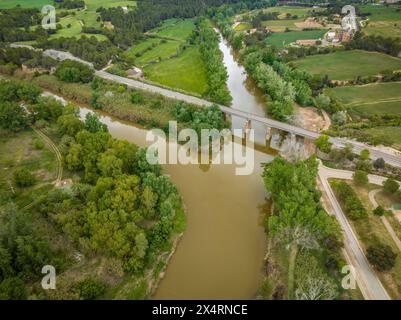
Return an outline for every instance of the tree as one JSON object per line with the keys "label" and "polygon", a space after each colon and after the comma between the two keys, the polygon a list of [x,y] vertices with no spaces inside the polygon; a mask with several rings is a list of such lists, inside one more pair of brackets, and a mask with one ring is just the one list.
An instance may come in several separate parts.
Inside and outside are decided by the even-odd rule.
{"label": "tree", "polygon": [[89,112],[85,117],[85,121],[84,126],[85,124],[85,130],[86,130],[92,133],[101,132],[106,132],[108,131],[107,126],[101,122],[99,116],[96,114],[92,112]]}
{"label": "tree", "polygon": [[378,158],[373,162],[373,166],[377,169],[383,169],[385,168],[385,164],[386,164],[384,159],[382,158]]}
{"label": "tree", "polygon": [[75,115],[71,114],[66,114],[68,115],[63,115],[58,118],[57,123],[59,131],[62,134],[66,134],[73,137],[80,131],[84,129],[84,125]]}
{"label": "tree", "polygon": [[90,277],[83,280],[76,284],[76,288],[79,292],[79,296],[84,300],[93,300],[97,298],[103,294],[105,290],[106,286],[101,282],[95,279]]}
{"label": "tree", "polygon": [[27,297],[25,286],[24,282],[19,278],[17,277],[11,277],[13,278],[8,278],[0,282],[0,300],[25,300]]}
{"label": "tree", "polygon": [[367,184],[369,180],[368,179],[368,174],[364,171],[360,170],[356,170],[353,175],[353,180],[357,185],[361,185],[362,186]]}
{"label": "tree", "polygon": [[377,270],[382,272],[391,270],[395,264],[396,254],[392,250],[390,246],[383,244],[379,243],[371,245],[367,249],[367,259]]}
{"label": "tree", "polygon": [[36,177],[33,175],[31,173],[27,168],[20,168],[15,170],[13,175],[15,184],[20,187],[28,187],[34,185],[36,181]]}
{"label": "tree", "polygon": [[60,63],[55,73],[58,78],[63,81],[72,83],[77,82],[87,83],[92,81],[94,75],[94,71],[88,66],[77,61],[69,60],[65,60]]}
{"label": "tree", "polygon": [[332,143],[329,140],[329,136],[325,135],[321,135],[315,140],[315,144],[322,152],[326,153],[330,153],[331,147],[332,147]]}
{"label": "tree", "polygon": [[26,113],[24,108],[20,105],[16,103],[8,102],[0,103],[0,126],[1,128],[15,132],[17,132],[27,127],[29,123],[29,119]]}
{"label": "tree", "polygon": [[383,216],[386,212],[382,206],[378,206],[373,210],[373,214],[379,216]]}
{"label": "tree", "polygon": [[365,149],[361,151],[359,157],[360,155],[360,159],[364,161],[369,159],[370,157],[370,151],[367,149]]}
{"label": "tree", "polygon": [[100,155],[97,165],[103,177],[116,177],[122,174],[122,168],[123,164],[122,160],[116,157],[115,155],[111,154],[104,153]]}
{"label": "tree", "polygon": [[390,194],[394,194],[398,191],[400,187],[397,181],[391,178],[388,178],[383,184],[383,190],[388,193]]}

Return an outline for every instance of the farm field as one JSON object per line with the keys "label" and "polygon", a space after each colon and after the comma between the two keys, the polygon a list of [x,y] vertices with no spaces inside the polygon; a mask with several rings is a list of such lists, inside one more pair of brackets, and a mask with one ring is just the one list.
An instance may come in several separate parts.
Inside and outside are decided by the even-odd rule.
{"label": "farm field", "polygon": [[207,90],[206,76],[202,60],[199,52],[197,48],[193,46],[186,49],[179,57],[166,60],[156,64],[149,65],[144,69],[146,78],[151,79],[149,80],[174,88],[178,88],[185,91],[196,93],[203,95]]}
{"label": "farm field", "polygon": [[396,7],[372,6],[365,5],[359,7],[361,13],[372,13],[368,17],[369,21],[368,25],[363,29],[365,33],[370,35],[374,35],[386,37],[401,37],[401,12],[397,11]]}
{"label": "farm field", "polygon": [[291,30],[302,30],[294,24],[296,23],[300,23],[304,21],[303,19],[294,19],[284,20],[279,19],[281,20],[275,20],[263,21],[262,24],[265,27],[274,32],[284,32],[287,28]]}
{"label": "farm field", "polygon": [[139,57],[135,59],[135,63],[139,66],[142,67],[149,63],[169,58],[177,53],[178,48],[179,50],[180,42],[169,40],[164,40],[166,41],[160,43],[152,49],[144,53]]}
{"label": "farm field", "polygon": [[296,41],[296,40],[313,39],[319,39],[323,37],[323,35],[328,31],[326,30],[313,30],[309,31],[298,31],[288,32],[274,33],[267,37],[266,42],[267,44],[272,45],[278,47],[282,47]]}
{"label": "farm field", "polygon": [[314,9],[306,7],[302,7],[284,6],[280,6],[278,7],[272,7],[265,9],[263,9],[263,12],[276,12],[280,13],[279,18],[281,19],[285,18],[287,13],[292,15],[292,16],[296,15],[299,18],[304,18],[308,17],[310,12],[313,11],[322,10],[320,9]]}
{"label": "farm field", "polygon": [[364,131],[373,137],[379,137],[381,141],[385,141],[389,144],[392,144],[392,147],[397,148],[395,149],[401,150],[401,128],[399,127],[374,127],[376,128],[372,128],[364,130]]}
{"label": "farm field", "polygon": [[357,50],[353,50],[351,51],[343,51],[322,55],[314,55],[292,62],[299,68],[307,70],[312,74],[324,76],[324,75],[328,75],[330,79],[337,80],[351,80],[358,76],[365,76],[376,75],[385,70],[401,70],[401,59],[396,58],[380,53]]}
{"label": "farm field", "polygon": [[401,82],[390,82],[388,83],[372,84],[361,86],[346,86],[330,89],[326,89],[327,94],[336,98],[350,108],[362,113],[373,114],[384,114],[388,113],[393,114],[401,114]]}
{"label": "farm field", "polygon": [[53,5],[55,1],[51,0],[0,0],[0,9],[9,9],[19,5],[23,8],[41,8],[46,5]]}

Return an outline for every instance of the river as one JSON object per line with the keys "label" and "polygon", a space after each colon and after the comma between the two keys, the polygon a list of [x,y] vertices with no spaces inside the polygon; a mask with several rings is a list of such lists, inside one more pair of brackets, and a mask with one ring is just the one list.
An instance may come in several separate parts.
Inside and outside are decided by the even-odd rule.
{"label": "river", "polygon": [[[212,165],[207,169],[194,165],[164,165],[165,174],[170,175],[182,195],[187,214],[187,227],[174,255],[171,259],[153,299],[253,299],[257,294],[263,274],[263,260],[266,250],[266,238],[263,225],[265,214],[263,210],[266,195],[261,176],[262,171],[261,164],[272,160],[273,156],[263,152],[255,151],[254,170],[251,175],[243,176],[235,175],[235,165]],[[247,77],[242,66],[237,63],[234,55],[226,43],[222,39],[220,46],[229,75],[228,86],[233,97],[233,106],[239,109],[259,114],[264,114],[263,100],[262,96]],[[115,119],[100,112],[102,122],[106,123],[113,137],[127,140],[141,146],[146,146],[146,131],[129,123]],[[240,119],[232,119],[234,127],[241,128],[243,124],[239,123]],[[91,110],[81,107],[81,117]]]}

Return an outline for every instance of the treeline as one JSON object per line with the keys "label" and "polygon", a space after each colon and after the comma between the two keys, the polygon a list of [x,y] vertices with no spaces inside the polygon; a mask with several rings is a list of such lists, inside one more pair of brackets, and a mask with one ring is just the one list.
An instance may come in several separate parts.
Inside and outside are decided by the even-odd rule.
{"label": "treeline", "polygon": [[355,191],[350,185],[343,181],[341,181],[332,183],[333,188],[343,207],[345,212],[352,220],[356,220],[367,217],[367,211],[358,197]]}
{"label": "treeline", "polygon": [[47,31],[42,28],[37,28],[34,30],[30,30],[30,28],[39,24],[41,20],[41,15],[38,9],[25,9],[17,7],[12,9],[6,9],[0,10],[0,42],[5,42],[28,41],[34,40],[47,37]]}
{"label": "treeline", "polygon": [[263,62],[261,54],[256,51],[245,54],[244,59],[244,64],[246,69],[255,80],[258,86],[270,97],[271,101],[269,104],[269,111],[275,119],[281,120],[285,120],[293,114],[293,105],[296,93],[294,87],[291,83],[286,81],[269,65]]}
{"label": "treeline", "polygon": [[[320,202],[321,195],[316,186],[318,163],[314,158],[304,161],[299,161],[294,164],[288,162],[278,157],[264,167],[263,177],[266,189],[270,195],[273,206],[272,215],[268,218],[267,231],[270,239],[274,240],[288,251],[288,272],[287,299],[334,299],[338,297],[339,291],[337,274],[343,262],[340,252],[342,244],[339,235],[339,228],[334,218],[328,215],[323,208]],[[312,281],[312,277],[316,278]]]}
{"label": "treeline", "polygon": [[222,60],[222,54],[219,48],[219,36],[209,24],[206,19],[201,19],[198,23],[197,28],[200,50],[205,68],[206,72],[208,86],[207,97],[214,102],[224,105],[229,106],[231,103],[232,98],[226,84],[228,77],[227,71]]}
{"label": "treeline", "polygon": [[85,1],[83,0],[64,0],[62,1],[57,1],[58,3],[59,8],[68,9],[72,9],[85,8]]}
{"label": "treeline", "polygon": [[347,49],[359,49],[369,51],[376,51],[381,52],[397,57],[401,51],[401,45],[400,38],[387,38],[380,36],[370,35],[366,35],[361,32],[357,32],[354,37],[353,40],[345,44]]}
{"label": "treeline", "polygon": [[[234,4],[240,6],[245,6],[253,2],[249,0],[203,0],[205,1],[191,0],[180,1],[172,0],[144,0],[137,2],[137,6],[135,10],[130,10],[127,14],[120,8],[99,8],[99,12],[103,21],[110,21],[115,28],[114,32],[109,37],[112,42],[122,48],[126,48],[132,45],[134,41],[142,37],[142,33],[159,26],[162,21],[171,18],[191,18],[202,15],[213,8],[225,4]],[[265,1],[256,1],[256,3],[264,3]]]}
{"label": "treeline", "polygon": [[0,70],[11,75],[15,69],[24,65],[31,68],[40,68],[49,69],[49,70],[53,67],[57,66],[58,62],[51,58],[43,55],[42,52],[35,51],[27,48],[17,48],[7,47],[9,48],[0,49]]}
{"label": "treeline", "polygon": [[78,39],[74,38],[65,38],[63,37],[51,40],[47,40],[42,42],[37,45],[43,49],[53,49],[70,52],[73,55],[82,59],[93,63],[96,69],[100,69],[107,65],[108,61],[117,56],[121,51],[121,50],[116,47],[109,41],[99,41],[94,37],[86,37],[84,36]]}

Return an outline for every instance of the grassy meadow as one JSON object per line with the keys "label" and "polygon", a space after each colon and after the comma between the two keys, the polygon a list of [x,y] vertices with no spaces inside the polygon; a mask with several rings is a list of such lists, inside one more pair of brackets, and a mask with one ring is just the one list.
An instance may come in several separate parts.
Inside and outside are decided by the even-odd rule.
{"label": "grassy meadow", "polygon": [[363,29],[365,33],[370,35],[374,35],[386,37],[401,37],[401,11],[396,11],[401,8],[401,6],[390,6],[392,7],[380,6],[365,5],[357,7],[361,13],[368,13],[372,14],[366,17],[369,19],[368,25]]}
{"label": "grassy meadow", "polygon": [[366,76],[377,75],[386,70],[401,70],[401,59],[395,58],[381,53],[356,50],[350,51],[340,51],[323,55],[315,55],[294,61],[293,63],[298,67],[306,70],[312,74],[324,76],[324,75],[328,75],[330,79],[337,80],[351,80],[358,76]]}
{"label": "grassy meadow", "polygon": [[348,86],[338,87],[330,89],[326,89],[327,94],[336,98],[350,108],[362,113],[373,114],[401,114],[401,82],[387,82],[389,83],[371,84],[360,86]]}

